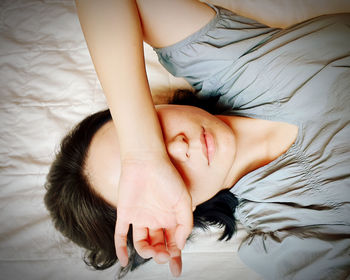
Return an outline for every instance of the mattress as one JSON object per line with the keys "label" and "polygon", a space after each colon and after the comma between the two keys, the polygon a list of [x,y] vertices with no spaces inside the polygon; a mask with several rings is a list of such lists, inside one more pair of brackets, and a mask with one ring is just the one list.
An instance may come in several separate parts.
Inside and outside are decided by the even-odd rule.
{"label": "mattress", "polygon": [[[87,267],[82,260],[84,250],[65,239],[54,228],[43,202],[45,178],[59,145],[60,139],[79,121],[86,116],[107,107],[106,102],[89,54],[76,13],[74,1],[68,0],[2,0],[0,4],[0,121],[0,211],[0,279],[114,279],[119,267],[116,265],[104,271],[95,271]],[[238,231],[230,241],[224,242],[216,241],[220,234],[220,229],[212,228],[208,231],[196,230],[193,240],[187,244],[183,252],[183,268],[182,279],[261,279],[261,277],[241,262],[237,253],[241,241],[248,233],[240,226]],[[345,0],[328,1],[324,0],[293,1],[285,0],[218,0],[211,3],[223,6],[243,15],[251,17],[271,26],[284,27],[318,15],[329,13],[350,12],[350,2]],[[155,104],[168,102],[175,89],[190,87],[184,80],[171,76],[159,63],[150,45],[144,44],[147,72]],[[173,279],[167,265],[159,265],[151,261],[128,275],[124,279]]]}

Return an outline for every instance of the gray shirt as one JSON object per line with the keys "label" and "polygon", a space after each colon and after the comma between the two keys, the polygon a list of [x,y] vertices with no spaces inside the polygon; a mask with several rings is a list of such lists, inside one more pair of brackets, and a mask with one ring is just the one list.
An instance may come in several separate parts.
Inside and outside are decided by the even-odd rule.
{"label": "gray shirt", "polygon": [[249,266],[268,279],[344,279],[350,275],[350,14],[321,16],[283,30],[271,28],[218,7],[213,7],[217,13],[216,17],[199,31],[182,41],[167,48],[155,49],[161,62],[173,75],[184,77],[198,92],[198,97],[205,98],[215,96],[219,97],[217,105],[225,115],[237,115],[260,119],[285,122],[297,125],[299,129],[297,139],[288,151],[272,162],[244,176],[230,189],[240,201],[235,217],[248,229],[249,235],[240,246],[239,253],[242,260]]}

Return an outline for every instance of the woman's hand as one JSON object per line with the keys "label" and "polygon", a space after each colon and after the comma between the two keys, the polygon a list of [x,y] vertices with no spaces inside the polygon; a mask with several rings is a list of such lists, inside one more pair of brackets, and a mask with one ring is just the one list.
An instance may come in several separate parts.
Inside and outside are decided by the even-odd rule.
{"label": "woman's hand", "polygon": [[128,263],[128,255],[126,247],[127,233],[129,228],[129,224],[133,224],[133,239],[136,251],[144,258],[148,258],[153,257],[157,263],[162,263],[166,262],[170,259],[170,269],[174,275],[180,275],[181,271],[181,250],[185,244],[187,238],[191,232],[193,227],[193,218],[191,202],[191,198],[185,185],[181,177],[176,169],[171,162],[167,155],[158,154],[138,155],[134,158],[127,158],[122,161],[122,170],[119,185],[117,208],[117,219],[115,237],[116,252],[121,264],[124,266]]}

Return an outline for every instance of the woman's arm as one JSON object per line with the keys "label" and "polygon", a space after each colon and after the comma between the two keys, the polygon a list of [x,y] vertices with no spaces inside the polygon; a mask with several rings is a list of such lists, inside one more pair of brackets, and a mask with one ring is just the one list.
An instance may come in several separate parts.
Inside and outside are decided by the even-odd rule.
{"label": "woman's arm", "polygon": [[[175,247],[182,247],[192,228],[191,200],[182,180],[168,158],[159,123],[155,112],[145,71],[142,42],[143,38],[142,29],[136,2],[128,0],[91,1],[86,0],[82,1],[76,1],[79,18],[95,68],[106,96],[117,130],[120,144],[122,164],[122,171],[119,186],[118,209],[118,217],[116,231],[116,244],[118,257],[123,265],[127,265],[126,236],[130,222],[134,225],[133,229],[135,247],[143,257],[155,257],[160,262],[166,259],[166,248],[164,242],[165,236],[168,242],[168,248],[172,258],[171,268],[181,267],[180,251]],[[200,28],[195,24],[195,30],[190,28],[181,34],[174,32],[175,37],[170,36],[164,41],[156,36],[160,29],[150,25],[152,23],[150,11],[158,4],[165,8],[165,3],[191,4],[193,14],[189,16],[196,20],[194,9],[196,1],[153,1],[138,1],[143,5],[141,9],[143,17],[143,28],[146,34],[147,41],[154,45],[170,44]],[[167,228],[164,237],[161,228]],[[153,13],[152,18],[161,19]],[[176,14],[172,13],[172,19],[176,19]],[[209,13],[213,12],[210,8],[206,7]],[[203,11],[203,3],[199,10]],[[190,19],[186,22],[190,27]],[[162,14],[162,20],[166,20]],[[209,21],[208,15],[205,21]]]}
{"label": "woman's arm", "polygon": [[95,69],[102,86],[118,132],[122,159],[128,158],[128,155],[138,154],[142,152],[149,152],[166,153],[158,120],[154,108],[145,70],[142,32],[136,2],[128,0],[108,0],[102,1],[85,0],[76,2],[79,18]]}
{"label": "woman's arm", "polygon": [[202,3],[197,0],[137,0],[138,10],[139,10],[142,26],[144,41],[154,47],[159,48],[169,46],[182,40],[197,31],[210,21],[216,14],[214,10],[206,4]]}
{"label": "woman's arm", "polygon": [[[160,260],[166,258],[165,246],[152,250],[148,237],[147,227],[167,227],[153,220],[154,210],[145,215],[143,207],[153,202],[142,198],[149,197],[150,192],[156,193],[157,182],[146,176],[145,167],[151,168],[157,163],[166,161],[167,155],[158,119],[153,105],[145,70],[143,51],[142,30],[135,1],[125,0],[91,1],[85,0],[76,2],[77,9],[83,32],[97,73],[106,97],[118,134],[121,153],[122,169],[119,185],[116,231],[115,237],[116,251],[121,264],[125,266],[128,261],[126,246],[126,238],[130,222],[133,226],[135,247],[140,255],[146,258],[160,256]],[[169,170],[166,174],[173,173],[169,180],[173,179],[177,193],[184,193],[185,186],[176,170]],[[146,188],[142,185],[153,185],[155,189]],[[187,208],[187,217],[190,213],[190,202]],[[188,233],[191,226],[191,218],[190,223],[186,225]],[[153,167],[152,174],[156,171],[157,167]]]}

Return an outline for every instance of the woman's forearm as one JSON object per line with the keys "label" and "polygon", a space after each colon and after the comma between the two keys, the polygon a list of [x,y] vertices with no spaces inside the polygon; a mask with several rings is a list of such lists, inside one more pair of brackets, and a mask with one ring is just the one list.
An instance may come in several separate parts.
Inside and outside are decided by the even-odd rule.
{"label": "woman's forearm", "polygon": [[144,61],[142,29],[136,3],[134,0],[106,0],[102,1],[88,0],[76,1],[77,11],[84,35],[98,76],[103,89],[117,129],[122,160],[136,154],[152,152],[166,153],[158,118],[155,111],[147,78]]}

